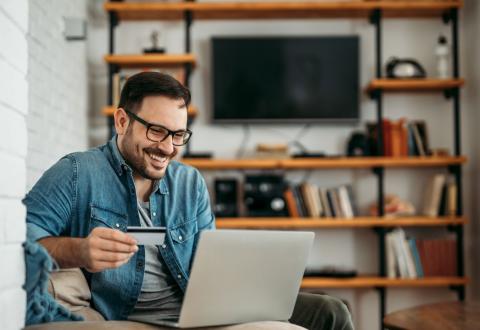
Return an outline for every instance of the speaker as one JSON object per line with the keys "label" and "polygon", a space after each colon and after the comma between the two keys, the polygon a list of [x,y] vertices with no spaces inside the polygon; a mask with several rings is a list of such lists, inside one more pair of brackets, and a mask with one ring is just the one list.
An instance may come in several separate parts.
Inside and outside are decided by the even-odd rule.
{"label": "speaker", "polygon": [[223,179],[215,179],[214,188],[215,186],[215,197],[214,212],[216,217],[238,217],[238,207],[237,203],[238,197],[238,181],[234,178],[229,178]]}
{"label": "speaker", "polygon": [[288,216],[288,213],[283,195],[286,188],[286,184],[283,175],[263,175],[248,175],[245,177],[244,192],[244,200],[248,217],[279,217]]}

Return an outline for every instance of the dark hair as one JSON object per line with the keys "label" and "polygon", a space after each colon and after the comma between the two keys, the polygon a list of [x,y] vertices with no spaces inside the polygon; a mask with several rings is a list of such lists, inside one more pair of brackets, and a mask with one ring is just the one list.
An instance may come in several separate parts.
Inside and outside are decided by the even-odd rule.
{"label": "dark hair", "polygon": [[172,99],[183,99],[187,108],[189,106],[191,99],[190,91],[174,78],[169,75],[157,72],[141,72],[130,77],[126,82],[121,92],[120,101],[118,107],[123,108],[132,112],[137,113],[144,98],[148,96],[165,96]]}

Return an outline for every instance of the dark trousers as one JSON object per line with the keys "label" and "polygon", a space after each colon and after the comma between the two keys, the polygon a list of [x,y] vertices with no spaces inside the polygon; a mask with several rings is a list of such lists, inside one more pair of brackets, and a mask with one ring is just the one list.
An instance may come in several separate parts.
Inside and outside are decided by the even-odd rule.
{"label": "dark trousers", "polygon": [[310,330],[350,330],[354,329],[350,313],[345,303],[338,299],[327,295],[306,293],[299,293],[292,316],[289,322],[303,327]]}

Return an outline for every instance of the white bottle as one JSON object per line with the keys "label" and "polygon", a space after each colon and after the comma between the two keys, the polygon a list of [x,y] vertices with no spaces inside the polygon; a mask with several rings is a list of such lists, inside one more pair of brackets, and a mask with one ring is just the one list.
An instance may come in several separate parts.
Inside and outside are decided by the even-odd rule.
{"label": "white bottle", "polygon": [[435,54],[437,58],[437,77],[443,79],[450,78],[449,69],[449,62],[450,50],[445,36],[441,35],[438,39],[437,45],[435,49]]}

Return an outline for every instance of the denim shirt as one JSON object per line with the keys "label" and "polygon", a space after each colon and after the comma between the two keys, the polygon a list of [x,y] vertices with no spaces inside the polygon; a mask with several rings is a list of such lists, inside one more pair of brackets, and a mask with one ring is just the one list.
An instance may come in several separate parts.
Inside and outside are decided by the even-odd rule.
{"label": "denim shirt", "polygon": [[[96,227],[101,226],[126,231],[127,226],[141,226],[138,214],[136,192],[131,169],[125,162],[118,149],[115,136],[105,145],[85,152],[69,154],[61,159],[49,169],[44,174],[23,200],[27,210],[27,239],[35,241],[45,237],[56,236],[85,237]],[[185,292],[199,235],[202,230],[215,228],[215,220],[210,208],[209,197],[204,180],[198,170],[175,161],[171,161],[167,168],[165,175],[154,188],[150,198],[150,216],[155,226],[165,226],[167,230],[164,244],[157,246],[162,259],[182,290]],[[118,268],[95,273],[83,270],[91,289],[93,307],[107,319],[126,319],[135,306],[142,286],[145,263],[145,251],[143,246],[139,246],[138,252],[125,264]]]}

